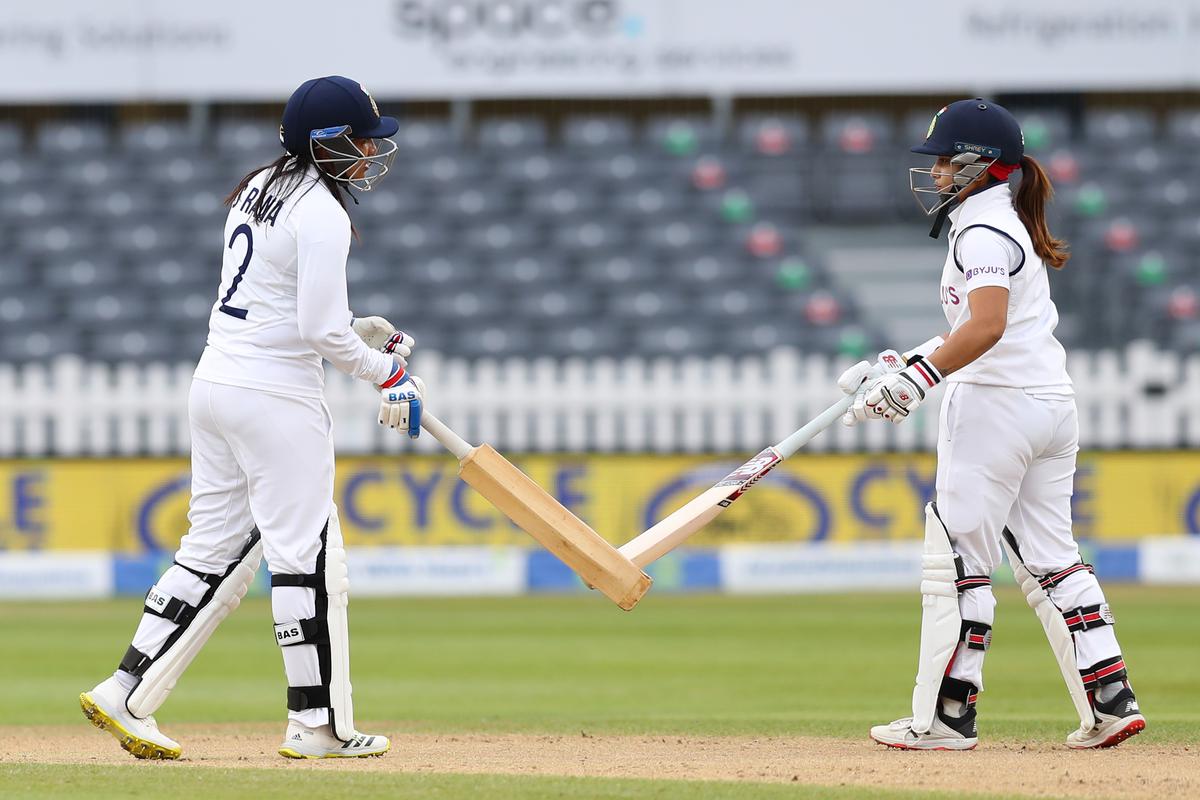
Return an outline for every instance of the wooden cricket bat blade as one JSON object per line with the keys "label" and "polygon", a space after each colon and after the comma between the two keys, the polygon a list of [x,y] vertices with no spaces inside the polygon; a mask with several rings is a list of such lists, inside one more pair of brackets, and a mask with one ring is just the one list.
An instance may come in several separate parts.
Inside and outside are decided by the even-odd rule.
{"label": "wooden cricket bat blade", "polygon": [[460,477],[520,527],[574,571],[590,586],[600,591],[625,610],[631,610],[651,586],[652,579],[613,546],[489,445],[483,444],[472,449],[460,461]]}
{"label": "wooden cricket bat blade", "polygon": [[710,522],[782,461],[783,457],[775,447],[768,447],[701,494],[618,549],[619,553],[639,567],[644,567],[672,550]]}

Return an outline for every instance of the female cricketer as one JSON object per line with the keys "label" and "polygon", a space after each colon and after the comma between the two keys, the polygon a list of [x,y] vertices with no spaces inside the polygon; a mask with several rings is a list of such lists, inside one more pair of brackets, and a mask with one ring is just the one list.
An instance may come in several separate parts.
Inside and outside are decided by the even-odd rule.
{"label": "female cricketer", "polygon": [[395,149],[396,118],[381,116],[372,96],[356,81],[332,75],[308,81],[294,92],[284,110],[279,136],[286,152],[270,165],[249,173],[229,195],[221,281],[210,317],[208,343],[195,371],[189,398],[192,485],[188,532],[182,539],[173,563],[147,593],[143,616],[116,673],[79,698],[85,715],[138,758],[179,758],[181,746],[159,730],[153,715],[222,619],[240,603],[264,555],[270,571],[274,627],[287,678],[288,726],[279,753],[294,759],[382,755],[390,746],[386,736],[361,734],[354,728],[346,618],[348,578],[337,510],[333,503],[334,456],[330,413],[323,399],[324,359],[343,372],[386,389],[379,420],[418,433],[421,383],[404,370],[414,341],[381,318],[353,319],[347,302],[346,261],[353,229],[342,197],[352,189],[366,191],[388,171]]}
{"label": "female cricketer", "polygon": [[[990,577],[1006,549],[1018,581],[1045,628],[1082,723],[1066,740],[1073,749],[1114,746],[1145,728],[1114,631],[1114,619],[1091,566],[1082,562],[1071,530],[1071,498],[1078,446],[1078,418],[1063,347],[1053,336],[1058,317],[1049,292],[1047,268],[1061,269],[1069,258],[1063,242],[1049,234],[1044,211],[1053,189],[1037,161],[1024,154],[1023,136],[1015,118],[999,105],[976,97],[952,103],[934,115],[925,142],[911,151],[937,159],[932,168],[910,169],[910,187],[933,221],[934,239],[949,221],[949,245],[941,276],[940,300],[951,331],[905,354],[903,368],[880,375],[863,362],[847,371],[838,383],[856,398],[844,421],[850,425],[873,418],[903,423],[939,383],[948,383],[940,412],[935,502],[927,505],[920,652],[912,716],[870,729],[873,740],[894,748],[966,750],[977,746],[975,699],[983,689],[982,666],[990,643],[995,604]],[[1022,180],[1014,196],[1007,178],[1019,169]]]}

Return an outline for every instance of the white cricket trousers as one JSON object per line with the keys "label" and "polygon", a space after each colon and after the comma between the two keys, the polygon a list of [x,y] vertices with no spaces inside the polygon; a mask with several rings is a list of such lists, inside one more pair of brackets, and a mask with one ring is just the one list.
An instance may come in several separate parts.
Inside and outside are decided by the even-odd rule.
{"label": "white cricket trousers", "polygon": [[[333,503],[334,455],[330,412],[322,399],[277,394],[194,379],[189,396],[192,492],[188,516],[190,526],[176,554],[175,561],[156,584],[171,595],[193,604],[199,602],[208,586],[192,572],[220,575],[238,558],[256,526],[262,538],[264,558],[272,574],[313,574]],[[272,606],[276,624],[311,618],[315,615],[315,590],[302,587],[277,587],[272,590]],[[322,683],[316,646],[299,645],[281,648],[290,686],[310,686]],[[177,626],[162,617],[144,614],[132,645],[153,658]],[[326,708],[289,713],[291,717],[313,728],[329,721]],[[327,537],[340,537],[335,527],[329,526]],[[342,546],[339,538],[327,546]]]}
{"label": "white cricket trousers", "polygon": [[[1001,533],[1006,527],[1012,532],[1025,565],[1037,576],[1053,575],[1079,562],[1079,550],[1072,533],[1071,502],[1078,444],[1078,416],[1073,396],[1058,393],[966,383],[949,383],[941,408],[937,454],[936,494],[938,512],[949,533],[955,552],[961,557],[965,574],[989,576],[1002,561]],[[1094,574],[1081,568],[1049,590],[1050,599],[1063,611],[1107,602]],[[1080,670],[1120,654],[1112,625],[1076,632],[1074,638]],[[960,593],[960,611],[963,619],[993,625],[995,601],[990,584]],[[985,652],[960,643],[948,675],[983,688],[982,669]]]}

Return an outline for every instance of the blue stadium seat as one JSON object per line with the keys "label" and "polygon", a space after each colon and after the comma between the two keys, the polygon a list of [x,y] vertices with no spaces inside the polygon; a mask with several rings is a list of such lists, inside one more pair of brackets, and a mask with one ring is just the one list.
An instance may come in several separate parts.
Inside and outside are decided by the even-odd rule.
{"label": "blue stadium seat", "polygon": [[547,140],[546,128],[540,118],[531,117],[523,118],[500,118],[483,120],[478,126],[477,141],[480,150],[492,152],[501,157],[520,151],[536,151],[543,150]]}
{"label": "blue stadium seat", "polygon": [[565,147],[572,150],[609,150],[628,147],[633,142],[633,127],[627,118],[614,115],[580,115],[567,118],[563,124],[561,133]]}
{"label": "blue stadium seat", "polygon": [[57,121],[44,123],[38,128],[36,137],[37,149],[42,155],[58,157],[86,154],[101,154],[109,149],[112,138],[110,129],[102,123],[83,121]]}

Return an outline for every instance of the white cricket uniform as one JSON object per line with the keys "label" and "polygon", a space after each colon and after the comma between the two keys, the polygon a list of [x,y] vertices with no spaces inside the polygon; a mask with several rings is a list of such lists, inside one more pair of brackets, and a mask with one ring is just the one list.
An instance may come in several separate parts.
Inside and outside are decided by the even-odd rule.
{"label": "white cricket uniform", "polygon": [[[1071,503],[1078,439],[1078,419],[1063,346],[1053,337],[1058,315],[1050,296],[1047,271],[1014,207],[1007,182],[970,195],[949,216],[952,225],[941,285],[941,302],[953,334],[969,319],[968,293],[980,287],[997,286],[1009,289],[1007,327],[999,342],[972,363],[949,375],[940,414],[936,486],[937,506],[967,575],[990,575],[1001,562],[1001,533],[1005,527],[1012,531],[1026,565],[1037,575],[1052,574],[1080,561],[1071,526]],[[1079,571],[1050,591],[1053,601],[1063,610],[1104,602],[1102,591],[1091,572]],[[1075,635],[1080,668],[1120,653],[1111,625]],[[989,586],[961,593],[960,608],[963,618],[992,625],[995,601]],[[982,688],[982,651],[967,648],[961,644],[949,674]]]}
{"label": "white cricket uniform", "polygon": [[[177,564],[207,574],[222,574],[247,544],[254,526],[261,532],[265,560],[272,574],[314,574],[322,547],[342,546],[334,527],[325,533],[333,502],[334,456],[330,413],[322,397],[324,378],[322,358],[358,378],[381,384],[392,372],[393,358],[367,347],[352,330],[346,283],[346,263],[351,235],[351,221],[336,199],[311,170],[285,200],[260,196],[268,171],[259,172],[231,207],[224,230],[224,257],[218,299],[211,312],[208,343],[196,369],[189,399],[192,462],[189,528],[176,555]],[[277,586],[271,593],[276,624],[310,618],[315,614],[313,589]],[[312,686],[322,683],[315,646],[282,648],[290,686]],[[195,604],[207,586],[188,570],[172,566],[157,584],[160,589]],[[170,621],[146,615],[132,643],[142,652],[154,657],[175,627]],[[328,716],[324,708],[290,713],[310,727],[326,723]],[[261,224],[249,215],[259,201],[269,210]]]}

